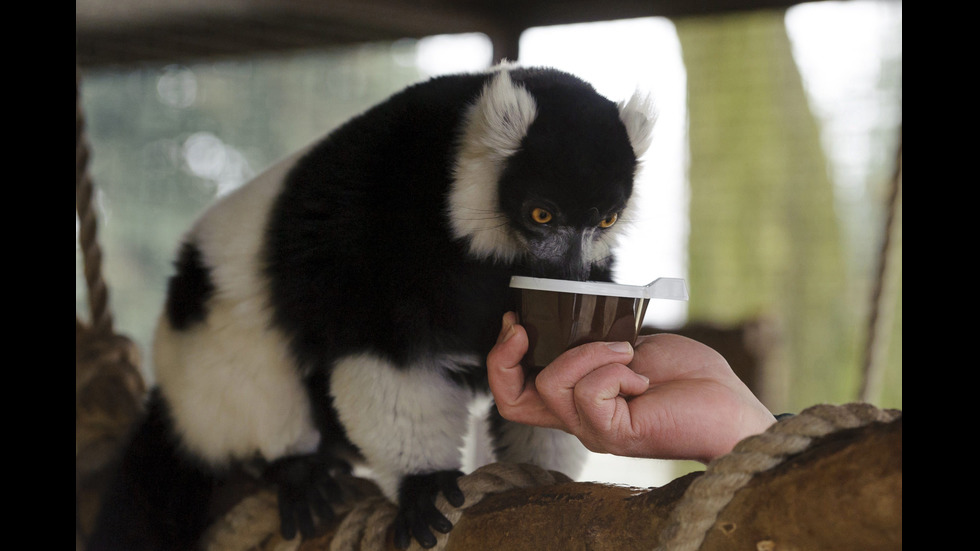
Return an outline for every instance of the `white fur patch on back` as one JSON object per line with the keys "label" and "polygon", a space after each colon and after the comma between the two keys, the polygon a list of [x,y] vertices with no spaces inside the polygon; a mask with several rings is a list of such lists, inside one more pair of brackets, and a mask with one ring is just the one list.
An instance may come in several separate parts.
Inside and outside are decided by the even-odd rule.
{"label": "white fur patch on back", "polygon": [[482,93],[466,114],[461,144],[455,168],[455,177],[449,196],[450,219],[455,238],[469,238],[470,252],[480,258],[511,260],[520,253],[519,244],[509,232],[503,215],[500,211],[498,195],[498,182],[507,159],[517,151],[537,113],[536,103],[528,91],[512,82],[507,65],[500,68],[485,87]]}
{"label": "white fur patch on back", "polygon": [[234,459],[250,459],[257,453],[270,461],[287,455],[312,453],[319,443],[319,434],[313,423],[308,398],[284,339],[255,320],[264,317],[226,302],[212,306],[205,328],[198,326],[189,331],[173,331],[164,319],[158,327],[154,352],[158,383],[171,408],[181,440],[188,450],[213,464],[223,464]]}
{"label": "white fur patch on back", "polygon": [[472,393],[451,381],[445,373],[445,359],[400,367],[370,353],[348,356],[337,362],[332,371],[330,386],[335,408],[350,440],[359,448],[382,489],[389,498],[395,500],[402,475],[461,468],[462,444],[468,427],[468,405],[473,397]]}
{"label": "white fur patch on back", "polygon": [[209,269],[218,294],[238,301],[255,298],[265,299],[265,282],[262,274],[264,267],[261,262],[261,250],[270,209],[281,190],[288,173],[309,149],[303,149],[277,163],[247,184],[225,196],[205,213],[191,230],[188,236],[200,249],[204,263]]}
{"label": "white fur patch on back", "polygon": [[165,316],[161,316],[154,342],[154,367],[157,384],[170,404],[178,432],[189,451],[214,464],[251,457],[258,452],[269,461],[285,455],[314,452],[320,438],[312,420],[308,398],[284,336],[270,327],[266,280],[262,277],[261,248],[270,206],[279,192],[287,172],[295,164],[296,156],[285,160],[209,208],[187,236],[187,240],[198,247],[216,290],[207,305],[207,319],[182,331],[172,330]]}

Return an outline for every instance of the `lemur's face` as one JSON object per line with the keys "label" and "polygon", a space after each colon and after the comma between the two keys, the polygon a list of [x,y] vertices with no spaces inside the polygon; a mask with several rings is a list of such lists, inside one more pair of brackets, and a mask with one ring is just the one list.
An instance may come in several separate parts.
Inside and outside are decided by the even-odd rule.
{"label": "lemur's face", "polygon": [[456,168],[456,180],[450,196],[453,227],[456,236],[468,238],[472,255],[517,262],[532,276],[579,280],[588,279],[595,269],[609,268],[612,261],[612,247],[626,220],[639,155],[646,147],[653,118],[637,101],[620,106],[598,95],[590,86],[552,86],[515,71],[512,77],[505,72],[494,78],[469,113]]}
{"label": "lemur's face", "polygon": [[500,183],[500,206],[507,219],[511,234],[522,250],[523,261],[531,276],[578,280],[587,280],[594,267],[609,265],[615,239],[626,221],[624,215],[632,189],[634,158],[630,155],[620,159],[598,159],[595,151],[582,151],[579,159],[563,159],[561,154],[546,147],[535,147],[530,134],[527,147],[515,154],[509,161]]}

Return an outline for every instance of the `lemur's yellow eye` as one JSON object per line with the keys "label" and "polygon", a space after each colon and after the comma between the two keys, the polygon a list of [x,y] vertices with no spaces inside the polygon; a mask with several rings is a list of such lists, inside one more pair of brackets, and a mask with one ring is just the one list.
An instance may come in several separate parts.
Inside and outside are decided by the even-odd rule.
{"label": "lemur's yellow eye", "polygon": [[618,218],[618,214],[614,213],[608,216],[599,222],[599,226],[604,229],[613,226],[617,222]]}
{"label": "lemur's yellow eye", "polygon": [[553,216],[550,212],[544,209],[540,208],[534,208],[531,213],[531,217],[534,222],[541,224],[546,224],[552,220]]}

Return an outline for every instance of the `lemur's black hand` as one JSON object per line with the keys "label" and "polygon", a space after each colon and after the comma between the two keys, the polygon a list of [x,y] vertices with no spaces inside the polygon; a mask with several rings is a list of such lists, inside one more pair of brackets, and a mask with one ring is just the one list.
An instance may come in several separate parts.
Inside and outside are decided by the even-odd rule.
{"label": "lemur's black hand", "polygon": [[315,454],[285,457],[270,463],[264,473],[264,477],[278,486],[278,504],[281,524],[280,531],[284,539],[293,539],[298,532],[305,539],[311,538],[316,532],[316,521],[329,521],[335,516],[331,504],[342,502],[342,491],[334,477],[336,471],[350,472],[350,466],[345,462]]}
{"label": "lemur's black hand", "polygon": [[431,529],[447,534],[452,528],[452,524],[438,509],[435,504],[436,496],[441,492],[448,502],[456,508],[464,503],[464,496],[458,485],[457,480],[464,473],[456,470],[406,476],[402,481],[399,491],[399,511],[393,524],[395,545],[401,549],[407,549],[413,536],[425,549],[436,546],[436,538]]}

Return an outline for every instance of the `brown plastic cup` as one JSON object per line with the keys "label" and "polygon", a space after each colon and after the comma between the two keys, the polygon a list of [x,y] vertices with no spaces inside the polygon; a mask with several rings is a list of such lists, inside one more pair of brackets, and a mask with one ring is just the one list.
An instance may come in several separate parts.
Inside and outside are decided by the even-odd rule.
{"label": "brown plastic cup", "polygon": [[688,294],[684,279],[660,278],[645,286],[633,286],[601,282],[583,282],[514,276],[509,286],[514,290],[519,321],[527,331],[530,347],[521,364],[529,374],[535,374],[568,349],[590,342],[636,342],[648,306],[653,299],[687,300]]}

